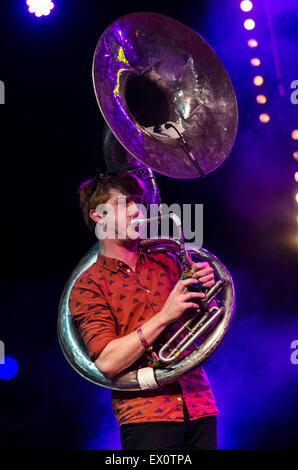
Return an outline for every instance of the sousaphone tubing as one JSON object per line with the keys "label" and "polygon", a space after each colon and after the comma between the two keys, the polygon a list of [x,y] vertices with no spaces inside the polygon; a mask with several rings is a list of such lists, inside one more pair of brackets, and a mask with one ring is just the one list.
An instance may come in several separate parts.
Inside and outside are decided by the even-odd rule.
{"label": "sousaphone tubing", "polygon": [[[140,12],[123,16],[109,26],[101,36],[95,50],[92,69],[95,94],[100,109],[107,124],[105,129],[103,147],[104,158],[107,169],[120,174],[128,170],[144,180],[146,188],[146,204],[160,204],[160,197],[153,171],[177,179],[198,178],[207,175],[221,165],[230,153],[236,136],[238,117],[236,97],[229,77],[223,65],[211,47],[198,33],[176,20],[160,14]],[[68,304],[70,291],[78,276],[95,261],[100,247],[97,242],[86,254],[73,271],[65,287],[60,300],[58,319],[58,337],[64,355],[74,369],[85,378],[100,386],[117,390],[135,390],[155,388],[175,380],[205,362],[221,343],[231,322],[235,307],[235,296],[232,278],[223,264],[212,254],[202,248],[191,246],[188,251],[197,260],[208,261],[215,271],[216,289],[209,292],[209,300],[216,299],[219,311],[211,313],[216,316],[215,328],[205,328],[201,314],[192,331],[207,330],[207,337],[197,343],[188,355],[160,363],[159,368],[143,367],[123,372],[112,379],[107,379],[89,359],[84,344],[72,322]],[[165,250],[181,255],[181,240],[165,239],[150,239],[141,241],[143,249],[149,252],[155,250]],[[206,322],[211,321],[207,314]]]}

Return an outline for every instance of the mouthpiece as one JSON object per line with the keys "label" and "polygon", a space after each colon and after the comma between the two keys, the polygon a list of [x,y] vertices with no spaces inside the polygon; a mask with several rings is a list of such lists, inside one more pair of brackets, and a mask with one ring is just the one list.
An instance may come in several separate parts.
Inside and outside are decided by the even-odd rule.
{"label": "mouthpiece", "polygon": [[181,226],[181,222],[179,217],[175,214],[172,211],[171,213],[150,218],[144,219],[139,218],[135,219],[133,219],[131,223],[133,226],[140,225],[138,224],[142,225],[153,222],[158,221],[159,221],[166,218],[170,218],[175,222],[177,226]]}

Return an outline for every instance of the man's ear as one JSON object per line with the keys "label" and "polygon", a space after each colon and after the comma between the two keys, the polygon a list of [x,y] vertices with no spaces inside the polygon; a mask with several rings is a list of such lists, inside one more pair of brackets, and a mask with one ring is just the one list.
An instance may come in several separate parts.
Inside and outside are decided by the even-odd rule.
{"label": "man's ear", "polygon": [[98,215],[95,209],[91,209],[93,210],[90,210],[89,215],[92,220],[97,223],[103,223],[102,218],[102,217]]}

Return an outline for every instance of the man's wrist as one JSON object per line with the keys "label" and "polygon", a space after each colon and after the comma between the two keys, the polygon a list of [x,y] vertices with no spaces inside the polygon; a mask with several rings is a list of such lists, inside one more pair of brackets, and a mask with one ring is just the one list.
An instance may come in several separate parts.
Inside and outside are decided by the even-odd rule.
{"label": "man's wrist", "polygon": [[160,327],[164,328],[168,326],[170,322],[169,323],[169,318],[165,311],[163,309],[157,314],[158,318]]}

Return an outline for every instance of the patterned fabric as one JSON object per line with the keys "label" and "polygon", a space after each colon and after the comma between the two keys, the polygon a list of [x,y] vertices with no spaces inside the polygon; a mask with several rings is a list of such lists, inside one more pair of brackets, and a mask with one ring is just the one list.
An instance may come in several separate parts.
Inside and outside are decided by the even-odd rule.
{"label": "patterned fabric", "polygon": [[[95,361],[99,354],[111,340],[128,334],[135,330],[154,315],[160,311],[179,278],[181,271],[181,264],[173,253],[156,253],[146,254],[139,250],[135,273],[122,261],[104,256],[99,251],[97,261],[77,278],[70,295],[69,305],[74,325],[78,328],[82,337],[91,360]],[[112,390],[112,407],[119,425],[131,423],[165,421],[184,421],[183,402],[184,399],[191,420],[204,416],[219,414],[205,371],[199,366],[173,384],[165,385],[154,391],[125,392]],[[154,342],[154,350],[158,351],[159,344],[163,344],[165,338],[171,334],[172,325]],[[148,360],[145,354],[126,370],[132,370],[147,365]]]}

